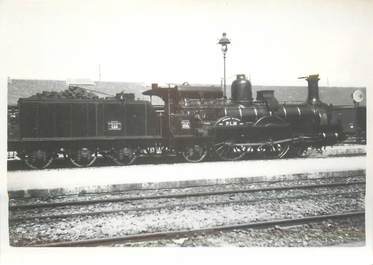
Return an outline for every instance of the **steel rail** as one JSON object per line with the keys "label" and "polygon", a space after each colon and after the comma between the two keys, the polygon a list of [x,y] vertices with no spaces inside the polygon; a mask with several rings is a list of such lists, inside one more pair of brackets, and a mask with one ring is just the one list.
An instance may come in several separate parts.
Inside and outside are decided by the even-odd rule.
{"label": "steel rail", "polygon": [[[119,195],[124,194],[129,191],[141,191],[139,192],[148,191],[152,191],[175,190],[180,190],[192,188],[200,188],[213,187],[220,186],[218,187],[228,186],[241,185],[264,184],[270,184],[290,182],[303,181],[312,181],[338,179],[338,180],[352,178],[365,178],[365,174],[362,173],[366,171],[362,169],[360,170],[334,171],[332,172],[343,173],[349,172],[352,174],[348,176],[337,176],[317,177],[310,179],[305,178],[289,179],[278,179],[254,181],[243,184],[235,182],[228,183],[210,184],[195,184],[186,186],[164,187],[157,187],[137,188],[135,187],[130,190],[114,191],[103,191],[98,193],[92,192],[87,192],[82,195],[57,195],[48,197],[49,199],[64,198],[75,196],[83,197],[84,196],[89,196],[98,194],[102,195],[104,194],[113,195]],[[308,175],[304,173],[300,173],[296,175],[298,176]],[[14,200],[18,200],[15,197]],[[318,173],[323,173],[322,171]],[[35,196],[31,198],[36,198]]]}
{"label": "steel rail", "polygon": [[158,195],[144,196],[134,197],[116,198],[108,199],[92,200],[80,201],[58,202],[51,203],[29,204],[11,205],[8,210],[23,209],[31,209],[38,208],[57,207],[62,206],[81,205],[94,204],[99,203],[120,202],[124,201],[147,200],[169,198],[182,198],[202,196],[217,195],[225,194],[248,193],[256,192],[273,191],[277,191],[299,189],[308,189],[328,187],[333,187],[346,186],[360,184],[365,184],[365,181],[355,181],[357,182],[341,183],[318,184],[306,185],[300,185],[281,187],[275,187],[247,189],[232,190],[216,191],[206,192],[184,193],[174,194]]}
{"label": "steel rail", "polygon": [[171,205],[167,205],[152,207],[146,207],[104,211],[89,212],[62,214],[52,215],[30,216],[24,217],[20,216],[16,217],[9,217],[9,223],[15,223],[23,221],[36,220],[41,220],[52,221],[52,219],[59,219],[75,217],[92,216],[111,214],[124,213],[135,212],[156,211],[164,209],[171,209],[179,207],[185,208],[189,208],[205,206],[211,206],[224,205],[235,204],[239,205],[267,201],[271,201],[275,200],[279,201],[288,200],[301,199],[305,199],[314,197],[343,196],[357,196],[363,193],[360,192],[346,192],[342,193],[333,193],[315,194],[311,194],[295,196],[291,196],[267,198],[263,198],[243,200],[235,200],[217,202],[203,203],[177,204]]}
{"label": "steel rail", "polygon": [[280,219],[268,221],[264,221],[247,223],[231,225],[227,225],[204,228],[187,230],[171,231],[135,234],[123,236],[115,237],[91,239],[83,240],[54,242],[41,244],[27,245],[30,247],[70,247],[100,245],[129,242],[134,241],[140,241],[157,240],[171,238],[177,238],[191,236],[201,234],[210,234],[215,232],[238,229],[263,228],[277,226],[283,226],[305,224],[312,222],[317,222],[332,219],[330,220],[337,219],[359,217],[365,217],[365,211],[356,211],[354,212],[348,212],[344,213],[314,216],[309,216],[293,219]]}

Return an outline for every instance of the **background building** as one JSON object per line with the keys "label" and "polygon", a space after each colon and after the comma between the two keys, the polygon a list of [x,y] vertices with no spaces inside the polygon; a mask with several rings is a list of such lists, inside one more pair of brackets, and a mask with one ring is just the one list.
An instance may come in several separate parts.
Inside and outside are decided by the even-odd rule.
{"label": "background building", "polygon": [[[43,91],[61,91],[67,89],[69,81],[59,80],[47,80],[25,79],[14,79],[8,78],[8,105],[16,105],[19,98],[29,97],[37,93],[41,93]],[[94,91],[102,92],[102,94],[96,92],[98,96],[103,97],[111,95],[113,96],[117,93],[124,91],[126,93],[134,93],[136,98],[143,99],[149,99],[141,93],[150,88],[145,83],[125,82],[95,81],[88,85],[82,85],[82,86]],[[281,102],[304,102],[307,96],[307,92],[306,81],[304,86],[271,86],[253,85],[253,97],[256,97],[256,90],[275,90],[275,97]],[[351,96],[354,90],[361,89],[365,95],[366,91],[365,88],[357,87],[324,87],[320,86],[320,99],[325,103],[337,105],[354,105]],[[228,97],[230,97],[230,87],[228,84],[227,89]],[[361,105],[365,105],[366,102],[365,98]],[[158,104],[157,100],[153,98],[154,102]]]}

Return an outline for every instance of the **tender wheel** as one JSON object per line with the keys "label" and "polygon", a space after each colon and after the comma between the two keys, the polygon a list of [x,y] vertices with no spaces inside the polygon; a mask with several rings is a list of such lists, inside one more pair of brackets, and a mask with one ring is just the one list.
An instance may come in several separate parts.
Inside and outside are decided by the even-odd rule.
{"label": "tender wheel", "polygon": [[40,150],[35,150],[30,153],[29,153],[24,156],[24,161],[27,166],[32,169],[44,169],[48,167],[53,161],[54,159],[54,155],[43,150],[38,149]]}
{"label": "tender wheel", "polygon": [[69,158],[72,163],[73,164],[78,167],[87,167],[91,166],[95,162],[97,158],[96,154],[87,148],[83,147],[85,148],[83,148],[73,151],[69,154]]}
{"label": "tender wheel", "polygon": [[136,153],[134,149],[128,147],[124,147],[124,148],[117,149],[115,150],[110,154],[108,156],[115,164],[120,166],[129,165],[133,163],[137,157]]}
{"label": "tender wheel", "polygon": [[186,161],[194,163],[199,162],[201,162],[207,155],[208,151],[206,147],[202,145],[195,144],[193,145],[187,146],[183,152],[182,153],[183,156]]}
{"label": "tender wheel", "polygon": [[247,148],[242,146],[236,145],[232,143],[228,142],[222,142],[224,143],[219,143],[214,145],[214,150],[217,156],[221,159],[227,161],[233,161],[241,159],[246,153]]}

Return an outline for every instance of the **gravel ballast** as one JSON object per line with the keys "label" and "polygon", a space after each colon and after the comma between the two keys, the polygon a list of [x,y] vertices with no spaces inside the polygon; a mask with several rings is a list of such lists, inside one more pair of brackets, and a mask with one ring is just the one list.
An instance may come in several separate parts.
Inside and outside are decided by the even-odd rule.
{"label": "gravel ballast", "polygon": [[317,223],[311,223],[302,225],[286,226],[288,227],[279,226],[261,229],[241,229],[229,231],[221,231],[209,234],[171,239],[154,240],[142,242],[131,242],[110,244],[110,246],[117,247],[203,247],[207,246],[212,247],[311,247],[334,246],[365,246],[365,231],[364,220],[361,218],[349,218],[341,220],[330,220]]}
{"label": "gravel ballast", "polygon": [[69,218],[44,223],[32,222],[28,222],[10,225],[10,235],[11,245],[28,245],[59,241],[79,240],[133,234],[137,233],[191,229],[203,228],[211,226],[217,226],[227,224],[237,224],[242,223],[286,218],[290,219],[316,215],[337,213],[360,210],[364,210],[364,194],[353,199],[348,196],[338,196],[330,198],[287,199],[275,201],[260,201],[246,205],[246,204],[221,205],[205,207],[180,207],[181,209],[174,208],[173,210],[164,209],[152,211],[135,212],[100,215],[92,217],[88,216]]}

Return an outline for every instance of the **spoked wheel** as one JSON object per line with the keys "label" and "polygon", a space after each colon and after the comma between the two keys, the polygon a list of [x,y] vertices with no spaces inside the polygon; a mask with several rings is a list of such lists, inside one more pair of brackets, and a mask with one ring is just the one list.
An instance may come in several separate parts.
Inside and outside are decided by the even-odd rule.
{"label": "spoked wheel", "polygon": [[120,166],[129,165],[133,163],[137,157],[136,152],[133,148],[125,147],[114,150],[112,153],[111,152],[108,156],[115,164]]}
{"label": "spoked wheel", "polygon": [[[283,143],[270,144],[266,144],[258,147],[257,149],[258,153],[266,158],[282,158],[286,156],[289,152],[290,148],[290,144],[285,142],[281,142]],[[267,127],[282,126],[286,126],[287,124],[288,123],[279,117],[275,116],[265,116],[256,121],[257,122],[253,125],[256,127]],[[290,138],[290,135],[285,135],[287,136],[282,136],[285,138]],[[271,140],[271,136],[268,136],[267,140],[269,141]]]}
{"label": "spoked wheel", "polygon": [[223,142],[214,145],[214,150],[217,156],[221,159],[227,161],[233,161],[241,159],[246,153],[246,147],[233,144],[234,143],[227,142]]}
{"label": "spoked wheel", "polygon": [[53,153],[51,153],[38,149],[40,150],[35,150],[29,153],[24,156],[24,161],[27,166],[32,169],[44,169],[48,167],[53,161],[54,157]]}
{"label": "spoked wheel", "polygon": [[185,160],[192,163],[201,162],[207,155],[208,151],[206,147],[206,146],[195,144],[194,145],[190,145],[186,147],[182,154]]}
{"label": "spoked wheel", "polygon": [[286,143],[277,143],[279,144],[267,145],[263,145],[257,148],[259,153],[260,154],[266,158],[283,158],[288,154],[290,149],[290,145]]}
{"label": "spoked wheel", "polygon": [[92,165],[93,165],[97,158],[97,156],[95,152],[93,152],[87,148],[86,149],[85,147],[80,149],[72,151],[69,155],[69,158],[72,163],[73,164],[78,167],[88,167]]}

